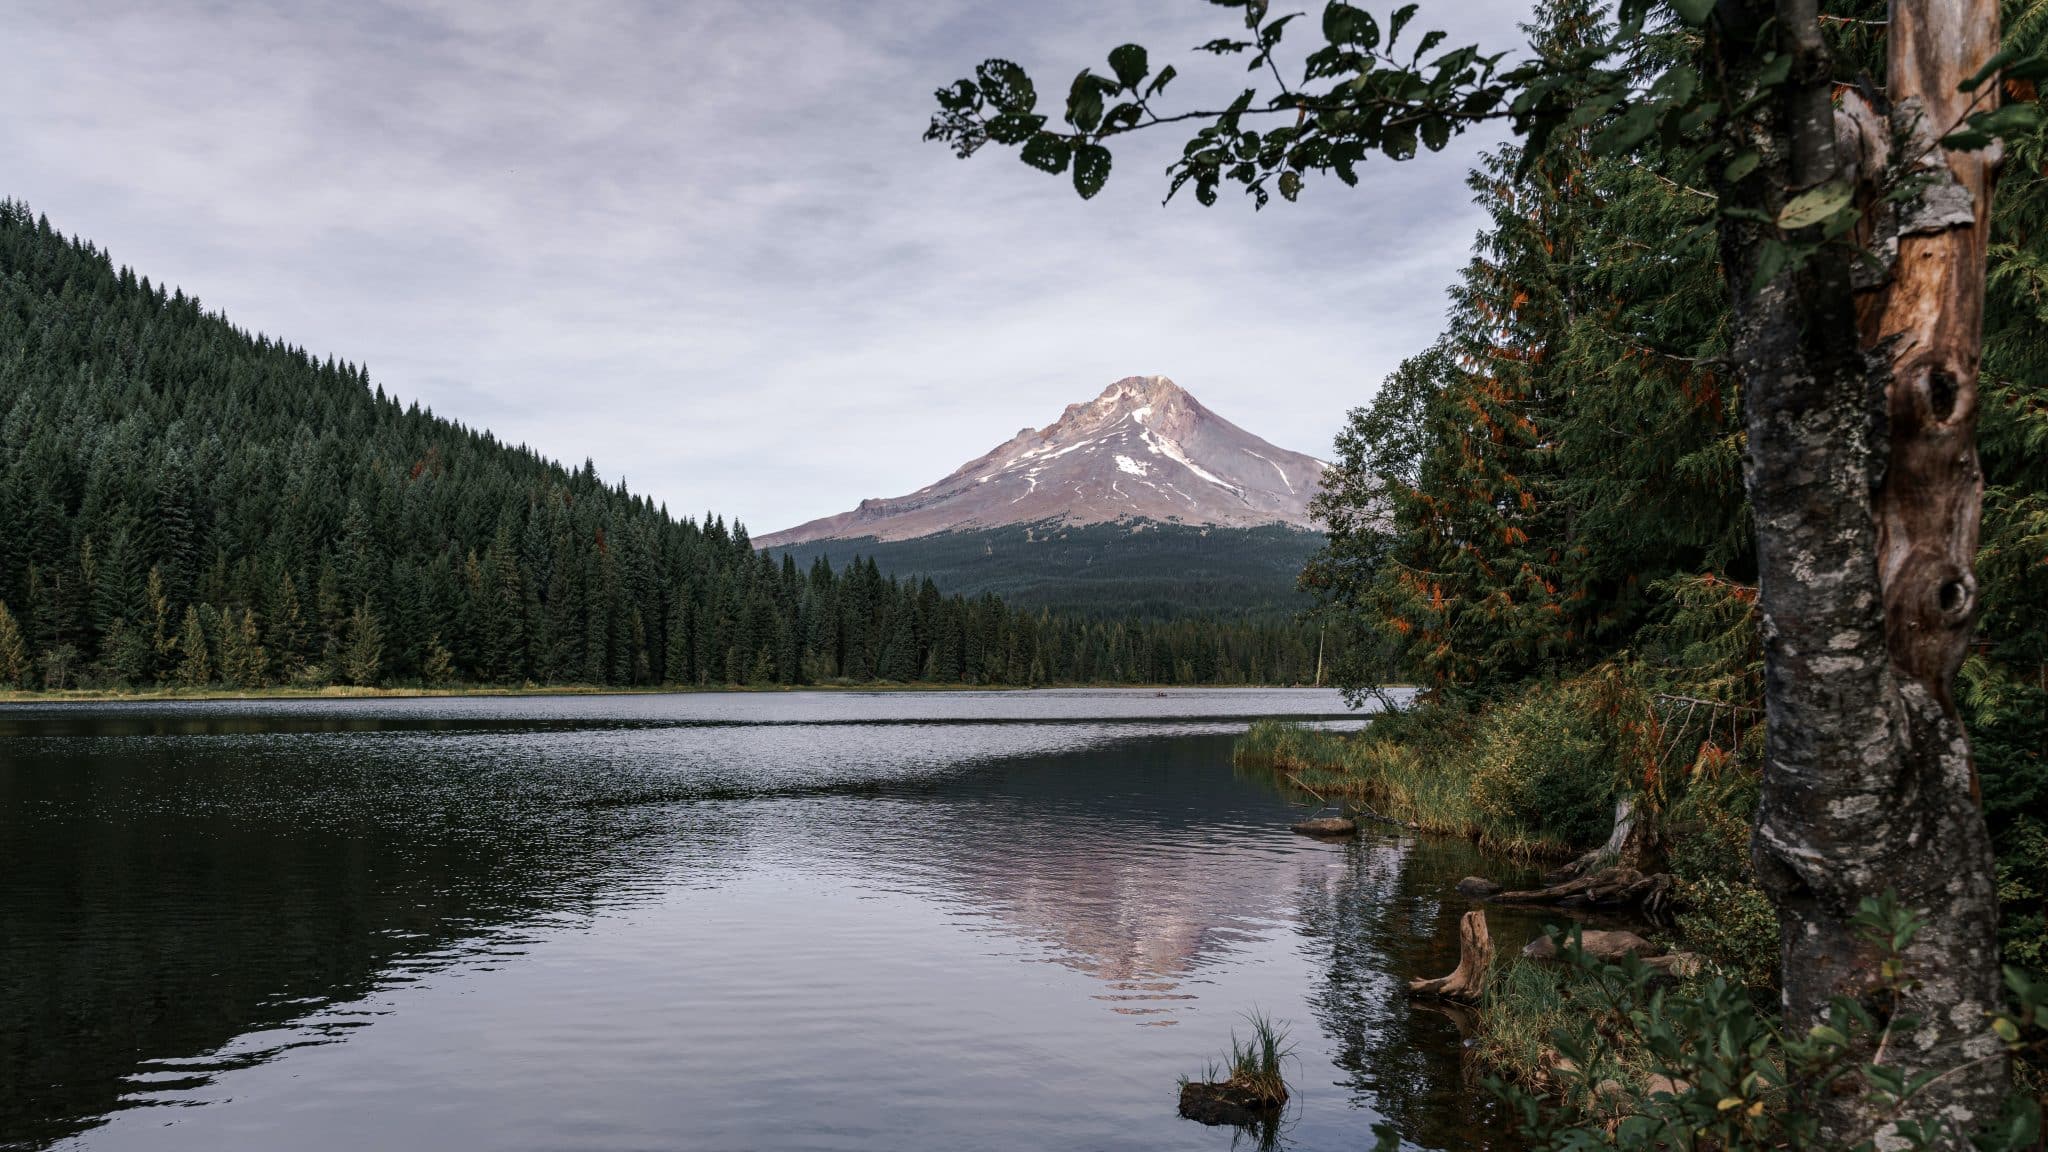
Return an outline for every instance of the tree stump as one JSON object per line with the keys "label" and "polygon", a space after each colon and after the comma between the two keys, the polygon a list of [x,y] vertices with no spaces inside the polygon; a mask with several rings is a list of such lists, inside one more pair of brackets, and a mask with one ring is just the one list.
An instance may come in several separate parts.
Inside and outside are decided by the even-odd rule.
{"label": "tree stump", "polygon": [[1471,1003],[1480,999],[1490,971],[1494,952],[1483,910],[1464,913],[1460,923],[1460,960],[1455,970],[1449,976],[1431,979],[1419,978],[1411,981],[1409,987],[1411,994]]}

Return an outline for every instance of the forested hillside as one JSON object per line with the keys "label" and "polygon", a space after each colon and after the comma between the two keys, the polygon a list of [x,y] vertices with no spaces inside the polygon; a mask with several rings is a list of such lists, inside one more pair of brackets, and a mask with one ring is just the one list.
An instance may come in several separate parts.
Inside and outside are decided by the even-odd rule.
{"label": "forested hillside", "polygon": [[1149,522],[1072,525],[1052,522],[969,531],[952,531],[900,541],[867,539],[814,541],[771,550],[794,556],[801,567],[822,556],[838,560],[855,555],[873,559],[885,573],[933,580],[942,592],[974,596],[993,593],[1013,607],[1095,618],[1134,616],[1151,619],[1198,617],[1284,621],[1308,609],[1310,600],[1297,586],[1304,562],[1324,543],[1322,535],[1277,524],[1253,528],[1211,528]]}
{"label": "forested hillside", "polygon": [[714,516],[684,520],[585,467],[572,470],[386,396],[362,368],[239,330],[189,296],[118,267],[93,245],[66,238],[17,202],[0,203],[0,686],[77,687],[443,684],[725,685],[887,680],[1004,684],[1059,682],[1293,682],[1314,675],[1314,639],[1300,627],[1078,620],[1012,609],[995,597],[942,596],[931,582],[887,579],[871,561],[834,569],[756,555],[743,528]]}

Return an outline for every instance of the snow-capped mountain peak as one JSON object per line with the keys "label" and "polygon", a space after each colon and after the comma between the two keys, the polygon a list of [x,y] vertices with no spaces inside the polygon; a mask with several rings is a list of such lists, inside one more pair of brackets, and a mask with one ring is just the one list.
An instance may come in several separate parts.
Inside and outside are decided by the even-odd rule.
{"label": "snow-capped mountain peak", "polygon": [[1309,527],[1308,502],[1318,486],[1324,465],[1311,457],[1278,448],[1212,413],[1164,375],[1119,379],[1091,401],[1069,405],[1056,422],[1041,429],[1027,429],[944,478],[902,498],[863,500],[855,510],[756,539],[760,547],[777,547],[821,539],[858,538],[907,539],[941,532],[1056,519],[1078,524],[1137,519],[1238,527],[1272,523]]}

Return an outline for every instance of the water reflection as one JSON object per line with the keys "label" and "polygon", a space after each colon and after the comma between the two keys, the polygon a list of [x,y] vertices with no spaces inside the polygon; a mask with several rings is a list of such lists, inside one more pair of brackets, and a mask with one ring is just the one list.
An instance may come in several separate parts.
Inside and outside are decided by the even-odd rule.
{"label": "water reflection", "polygon": [[1000,701],[1000,723],[963,723],[972,701],[882,697],[887,724],[844,723],[845,698],[657,698],[512,704],[500,700],[305,707],[0,711],[0,1146],[15,1147],[886,1148],[1047,1147],[1220,1149],[1230,1138],[1172,1116],[1172,1080],[1217,1054],[1238,1014],[1255,1005],[1295,1022],[1304,1091],[1280,1139],[1293,1148],[1355,1147],[1382,1114],[1426,1147],[1461,1147],[1476,1115],[1458,1089],[1455,1028],[1411,1009],[1397,990],[1409,972],[1450,967],[1448,885],[1474,866],[1464,845],[1316,844],[1284,833],[1292,810],[1268,784],[1231,773],[1226,754],[1241,714],[1330,711],[1327,694],[1218,696],[1217,720],[1186,699],[1128,694]]}

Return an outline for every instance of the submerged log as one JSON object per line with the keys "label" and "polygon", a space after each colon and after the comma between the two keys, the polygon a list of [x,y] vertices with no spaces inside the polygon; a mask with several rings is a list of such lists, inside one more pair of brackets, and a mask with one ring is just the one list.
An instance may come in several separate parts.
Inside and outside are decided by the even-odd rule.
{"label": "submerged log", "polygon": [[1488,897],[1491,902],[1506,904],[1539,904],[1569,907],[1639,908],[1652,913],[1662,911],[1677,883],[1671,875],[1662,873],[1647,876],[1631,868],[1617,867],[1558,883],[1539,889],[1504,892]]}
{"label": "submerged log", "polygon": [[1409,987],[1412,994],[1466,1002],[1476,1002],[1482,995],[1491,967],[1494,951],[1483,911],[1475,910],[1464,914],[1460,922],[1460,960],[1455,970],[1448,976],[1433,979],[1423,978],[1412,980]]}
{"label": "submerged log", "polygon": [[1481,877],[1469,876],[1460,880],[1455,887],[1459,894],[1475,899],[1482,899],[1498,894],[1503,890],[1503,886],[1497,882]]}
{"label": "submerged log", "polygon": [[1295,823],[1291,830],[1297,834],[1318,837],[1348,837],[1356,834],[1358,830],[1357,822],[1347,817],[1315,817]]}

